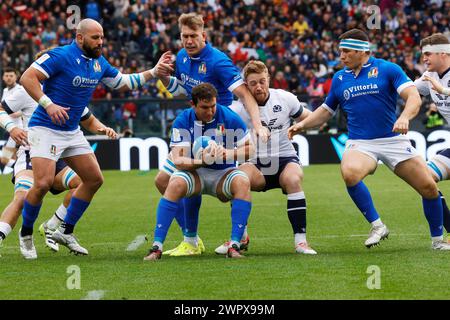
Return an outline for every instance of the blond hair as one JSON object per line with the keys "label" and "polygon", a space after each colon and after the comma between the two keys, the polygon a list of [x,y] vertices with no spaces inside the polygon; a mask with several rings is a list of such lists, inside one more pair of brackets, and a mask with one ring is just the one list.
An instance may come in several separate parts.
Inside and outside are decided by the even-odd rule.
{"label": "blond hair", "polygon": [[181,31],[182,26],[186,26],[193,30],[197,31],[198,29],[203,30],[204,26],[204,22],[202,16],[196,13],[184,13],[179,17],[178,22],[179,28]]}
{"label": "blond hair", "polygon": [[257,73],[257,74],[266,73],[268,74],[268,70],[265,64],[261,61],[253,60],[246,64],[246,65],[243,70],[244,81],[245,80],[246,80],[250,74]]}

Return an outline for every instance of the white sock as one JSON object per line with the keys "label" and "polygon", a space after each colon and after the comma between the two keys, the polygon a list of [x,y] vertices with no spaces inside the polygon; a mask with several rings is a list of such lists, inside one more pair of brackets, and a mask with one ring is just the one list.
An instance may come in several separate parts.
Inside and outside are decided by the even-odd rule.
{"label": "white sock", "polygon": [[47,222],[47,227],[53,230],[57,229],[64,220],[66,215],[67,215],[67,209],[62,203],[58,208],[55,213]]}
{"label": "white sock", "polygon": [[163,245],[162,243],[158,241],[154,241],[153,244],[154,247],[155,245],[158,246],[159,250],[163,251]]}
{"label": "white sock", "polygon": [[193,237],[190,237],[184,236],[184,242],[190,243],[192,245],[196,247],[198,246],[198,240],[197,236]]}
{"label": "white sock", "polygon": [[247,230],[247,226],[245,226],[244,232],[242,237],[241,240],[241,241],[245,241],[247,238],[248,234]]}
{"label": "white sock", "polygon": [[378,219],[372,222],[371,223],[372,226],[375,227],[379,227],[383,226],[383,224],[380,218],[378,218]]}
{"label": "white sock", "polygon": [[303,242],[304,244],[306,241],[306,233],[297,233],[295,234],[294,235],[294,241],[295,241],[294,245],[296,246],[298,244]]}
{"label": "white sock", "polygon": [[3,222],[0,222],[0,232],[1,232],[5,235],[5,239],[11,231],[12,230],[11,226],[7,223]]}
{"label": "white sock", "polygon": [[439,236],[435,237],[432,237],[432,242],[441,241],[443,241],[443,236]]}

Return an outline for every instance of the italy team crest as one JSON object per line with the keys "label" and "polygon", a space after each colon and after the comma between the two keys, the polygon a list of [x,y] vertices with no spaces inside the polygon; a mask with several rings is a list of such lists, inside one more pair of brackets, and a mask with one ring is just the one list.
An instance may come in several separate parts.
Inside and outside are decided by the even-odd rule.
{"label": "italy team crest", "polygon": [[368,78],[377,78],[378,74],[378,68],[376,67],[372,67],[374,68],[371,68],[368,74]]}
{"label": "italy team crest", "polygon": [[96,60],[93,67],[95,72],[101,72],[101,67],[98,61]]}
{"label": "italy team crest", "polygon": [[223,136],[225,133],[225,129],[224,124],[219,123],[217,126],[216,131],[216,136]]}
{"label": "italy team crest", "polygon": [[199,75],[201,73],[206,74],[207,71],[205,62],[202,62],[199,67],[198,71]]}

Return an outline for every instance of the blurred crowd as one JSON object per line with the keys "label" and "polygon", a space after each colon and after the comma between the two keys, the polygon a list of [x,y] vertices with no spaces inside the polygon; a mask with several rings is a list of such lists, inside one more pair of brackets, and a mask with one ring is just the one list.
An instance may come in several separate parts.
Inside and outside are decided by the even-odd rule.
{"label": "blurred crowd", "polygon": [[[156,63],[163,52],[171,49],[175,54],[181,47],[177,19],[181,13],[195,11],[202,14],[206,24],[209,42],[228,54],[241,69],[249,59],[260,59],[268,65],[272,79],[272,87],[286,89],[298,95],[308,95],[313,109],[319,105],[330,89],[332,73],[340,68],[337,37],[346,30],[357,27],[366,30],[370,36],[373,55],[399,64],[414,81],[424,70],[420,60],[419,39],[439,31],[450,36],[450,1],[436,0],[417,1],[413,0],[394,1],[390,0],[368,1],[338,0],[245,0],[241,1],[225,0],[105,0],[101,1],[33,0],[22,1],[12,0],[2,0],[0,7],[0,44],[1,62],[3,66],[15,66],[21,72],[31,63],[33,54],[52,45],[65,45],[73,41],[74,31],[66,26],[72,17],[66,12],[69,5],[78,5],[82,16],[92,18],[103,24],[105,35],[104,54],[112,64],[127,74],[147,69]],[[149,82],[143,90],[120,95],[99,86],[93,99],[109,98],[171,97],[160,83]],[[120,107],[122,114],[133,116],[137,111],[131,100],[128,108]],[[379,13],[380,21],[373,15]]]}

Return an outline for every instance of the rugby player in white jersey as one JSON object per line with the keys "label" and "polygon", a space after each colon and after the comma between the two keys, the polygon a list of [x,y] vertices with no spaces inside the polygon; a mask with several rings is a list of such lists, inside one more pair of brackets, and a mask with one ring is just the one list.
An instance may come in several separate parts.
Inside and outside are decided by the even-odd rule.
{"label": "rugby player in white jersey", "polygon": [[[271,138],[267,143],[259,143],[254,157],[247,162],[239,166],[239,170],[245,172],[250,180],[252,191],[265,191],[279,187],[287,197],[287,214],[294,233],[294,244],[296,252],[306,254],[317,254],[306,242],[306,204],[305,195],[302,187],[303,173],[297,153],[287,135],[287,131],[291,123],[291,119],[300,121],[307,117],[311,112],[306,108],[306,104],[300,102],[295,95],[283,90],[269,88],[270,81],[267,67],[260,61],[251,61],[243,69],[244,80],[247,87],[259,105],[259,111],[261,122],[271,131]],[[229,107],[234,111],[239,114],[250,129],[252,125],[251,119],[240,101],[236,101]],[[215,249],[216,254],[226,254],[229,247],[229,241]]]}
{"label": "rugby player in white jersey", "polygon": [[[6,88],[3,89],[2,100],[4,100],[7,96],[12,94],[22,86],[17,83],[17,71],[13,68],[7,67],[3,69],[3,74],[2,78],[5,84],[6,84]],[[10,136],[2,149],[1,159],[1,163],[6,166],[11,168],[14,163],[17,149],[16,142]],[[22,124],[21,113],[17,112],[10,115],[11,120],[12,120],[16,127],[22,128]]]}
{"label": "rugby player in white jersey", "polygon": [[[427,70],[422,76],[414,82],[420,94],[424,96],[430,96],[437,108],[439,112],[450,125],[450,41],[445,35],[438,33],[425,38],[421,40],[422,58]],[[447,148],[436,155],[428,161],[428,167],[436,182],[449,179],[450,167],[450,148]],[[446,204],[445,198],[441,194],[441,198],[443,207],[443,223],[446,230],[450,233],[450,212]]]}

